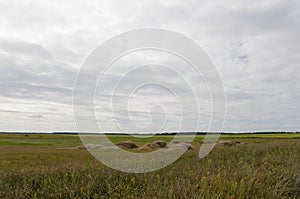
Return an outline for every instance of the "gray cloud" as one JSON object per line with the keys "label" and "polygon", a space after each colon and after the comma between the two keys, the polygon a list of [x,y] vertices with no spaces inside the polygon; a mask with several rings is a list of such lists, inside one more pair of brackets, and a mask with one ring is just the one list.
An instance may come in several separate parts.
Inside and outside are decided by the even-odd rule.
{"label": "gray cloud", "polygon": [[[299,130],[300,90],[299,82],[300,44],[298,40],[300,33],[300,20],[299,1],[268,0],[258,1],[244,0],[230,4],[221,0],[209,1],[190,0],[186,1],[173,0],[144,2],[135,0],[89,1],[78,0],[70,2],[64,2],[56,0],[49,2],[32,0],[14,1],[0,1],[0,112],[1,130],[31,130],[36,131],[75,130],[72,118],[72,98],[73,84],[78,70],[92,50],[107,39],[116,34],[136,28],[153,26],[167,28],[183,33],[203,46],[216,65],[223,79],[227,95],[227,119],[224,131],[272,130]],[[109,128],[113,121],[110,112],[110,95],[114,85],[125,71],[134,65],[157,62],[172,66],[192,83],[201,99],[200,108],[203,119],[210,115],[208,92],[203,81],[191,70],[190,66],[171,56],[167,56],[160,53],[154,54],[138,53],[119,60],[104,77],[105,86],[96,92],[96,109],[103,124]],[[147,80],[167,79],[176,88],[176,92],[184,96],[188,104],[189,96],[181,78],[169,75],[168,70],[150,71],[150,69],[142,74],[134,75],[126,80],[128,84],[121,84],[114,98],[117,104],[127,102],[128,96],[124,89],[130,85],[134,85],[142,79]],[[160,91],[155,87],[140,91],[139,95],[143,101],[140,105],[131,108],[135,116],[148,116],[147,107],[156,99],[170,111],[170,124],[168,128],[172,130],[172,121],[176,121],[176,104],[166,91]],[[128,122],[127,111],[120,109],[115,118],[124,123]],[[162,117],[159,111],[153,111],[153,122]],[[205,124],[198,130],[205,130]],[[193,119],[194,111],[189,112]],[[111,132],[118,129],[111,128]]]}

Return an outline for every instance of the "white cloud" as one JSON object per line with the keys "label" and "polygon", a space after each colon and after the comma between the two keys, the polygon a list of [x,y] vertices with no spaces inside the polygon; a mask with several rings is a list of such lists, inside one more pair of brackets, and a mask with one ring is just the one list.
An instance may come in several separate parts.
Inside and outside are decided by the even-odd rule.
{"label": "white cloud", "polygon": [[[161,27],[171,29],[183,33],[196,41],[204,47],[216,65],[223,79],[227,94],[227,120],[224,131],[272,130],[299,130],[300,126],[299,110],[300,90],[299,82],[300,44],[298,40],[300,33],[300,20],[299,1],[267,0],[259,1],[243,0],[229,3],[221,0],[205,1],[190,0],[186,1],[173,0],[163,1],[114,0],[92,1],[77,0],[73,1],[43,1],[31,0],[17,1],[0,0],[0,90],[1,130],[33,130],[37,131],[66,130],[74,130],[71,103],[73,82],[77,71],[92,50],[107,39],[116,34],[133,29],[143,27]],[[134,56],[127,60],[125,58],[115,65],[107,82],[115,82],[121,70],[122,65],[143,63],[143,56]],[[155,55],[156,61],[163,61],[171,65],[177,65],[181,63],[170,57],[162,57]],[[192,81],[197,81],[190,70],[186,66],[181,68],[182,72]],[[155,78],[168,78],[167,71],[161,70]],[[182,86],[178,79],[171,79],[179,91]],[[109,108],[102,107],[105,117],[110,120]],[[209,115],[209,110],[204,102],[202,115]],[[148,116],[144,109],[140,108],[135,113]],[[198,92],[206,93],[200,82]],[[138,82],[140,77],[131,78],[131,83]],[[121,110],[117,118],[123,118],[124,114]],[[146,73],[142,78],[151,79]],[[124,96],[120,92],[119,101]],[[14,121],[19,121],[18,125],[14,125]],[[160,114],[154,117],[159,120]],[[166,101],[162,96],[162,104]],[[147,61],[152,61],[148,56]]]}

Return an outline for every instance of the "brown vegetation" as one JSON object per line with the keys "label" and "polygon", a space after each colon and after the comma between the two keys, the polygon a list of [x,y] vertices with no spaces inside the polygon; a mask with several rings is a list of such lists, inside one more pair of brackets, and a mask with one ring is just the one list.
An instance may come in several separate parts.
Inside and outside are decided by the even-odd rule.
{"label": "brown vegetation", "polygon": [[135,143],[131,141],[125,141],[121,142],[115,143],[117,144],[115,145],[121,148],[127,149],[131,149],[138,148],[138,145]]}

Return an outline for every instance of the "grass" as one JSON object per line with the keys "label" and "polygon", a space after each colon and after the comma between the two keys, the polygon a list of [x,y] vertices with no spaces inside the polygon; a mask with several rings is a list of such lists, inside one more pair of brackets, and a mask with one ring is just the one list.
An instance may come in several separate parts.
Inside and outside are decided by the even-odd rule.
{"label": "grass", "polygon": [[[188,151],[177,161],[165,168],[154,172],[142,174],[132,174],[120,172],[109,168],[101,164],[85,150],[81,150],[73,147],[82,145],[78,136],[74,135],[26,135],[17,134],[13,135],[1,134],[0,139],[0,198],[300,198],[300,134],[288,134],[222,135],[220,140],[237,140],[247,143],[229,147],[220,145],[216,146],[210,154],[203,159],[198,158],[199,141],[203,139],[203,136],[197,136],[193,144],[194,149]],[[153,140],[164,140],[169,141],[173,138],[169,136],[158,136],[145,139],[126,136],[109,136],[113,142],[129,140],[133,141],[140,145]]]}

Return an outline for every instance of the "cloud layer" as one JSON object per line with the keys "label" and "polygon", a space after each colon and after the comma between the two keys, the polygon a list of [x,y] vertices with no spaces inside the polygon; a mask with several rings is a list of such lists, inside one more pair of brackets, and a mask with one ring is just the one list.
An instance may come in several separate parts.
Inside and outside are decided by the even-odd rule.
{"label": "cloud layer", "polygon": [[[0,108],[0,131],[76,131],[72,116],[72,97],[73,85],[77,72],[89,54],[100,44],[111,37],[122,32],[144,27],[161,27],[177,31],[186,35],[201,45],[211,57],[222,77],[227,95],[227,114],[224,131],[243,131],[290,130],[295,131],[300,129],[300,93],[300,65],[300,44],[298,40],[300,33],[300,2],[295,0],[287,2],[282,0],[267,0],[259,1],[243,0],[229,4],[223,0],[205,1],[189,0],[185,1],[173,0],[157,1],[119,0],[89,1],[77,0],[68,2],[55,0],[46,2],[37,0],[11,1],[0,0]],[[198,130],[206,130],[210,112],[208,94],[203,81],[193,77],[193,73],[188,66],[175,58],[161,53],[143,52],[132,56],[128,55],[114,64],[105,79],[107,85],[117,82],[125,68],[148,63],[165,63],[178,69],[198,87],[197,93],[203,96],[203,102],[200,106],[201,123]],[[139,91],[131,103],[130,109],[134,122],[141,126],[149,124],[149,118],[154,122],[164,119],[164,115],[158,106],[153,108],[151,118],[149,114],[149,107],[160,103],[169,113],[169,122],[164,131],[174,131],[179,117],[178,105],[174,97],[164,90],[152,85]],[[111,124],[116,121],[123,125],[129,122],[126,110],[116,108],[115,117],[112,116],[109,104],[111,89],[108,85],[106,90],[96,90],[96,115],[108,131],[120,131]],[[185,91],[181,78],[170,78],[168,70],[162,69],[158,71],[144,71],[144,75],[134,75],[129,79],[132,84],[140,79],[169,79],[183,96]],[[116,103],[120,104],[128,99],[122,84],[115,96]],[[190,120],[196,119],[194,113],[190,112]],[[187,125],[183,130],[190,130]]]}

